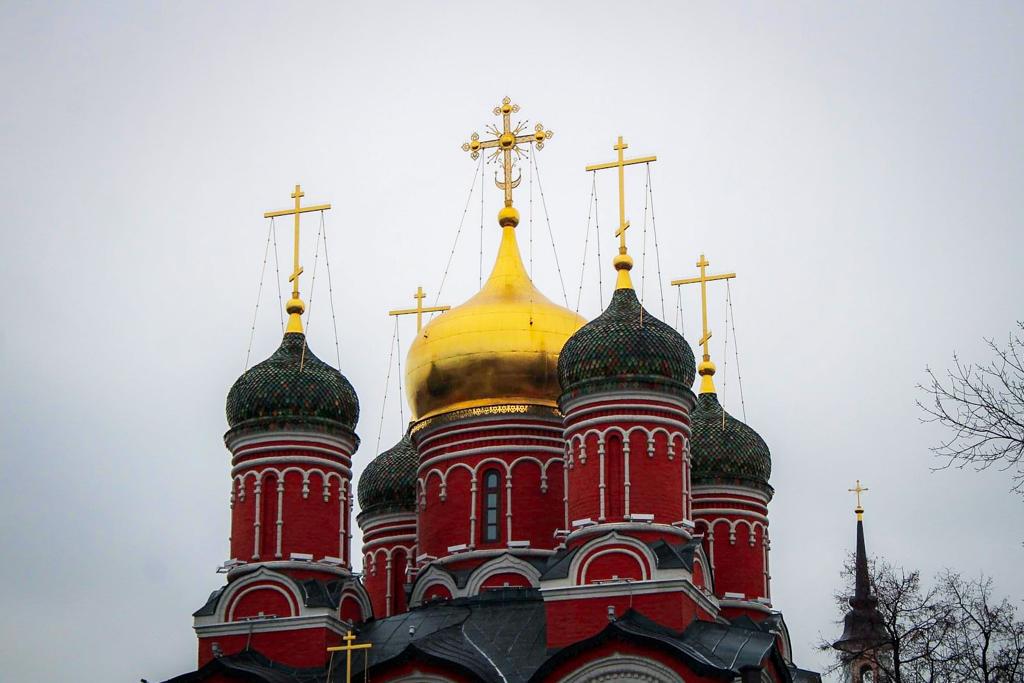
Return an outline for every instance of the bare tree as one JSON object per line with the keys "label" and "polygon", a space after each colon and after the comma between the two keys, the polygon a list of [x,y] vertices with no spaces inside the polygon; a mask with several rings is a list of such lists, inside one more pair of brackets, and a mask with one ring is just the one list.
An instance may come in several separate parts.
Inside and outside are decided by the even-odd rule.
{"label": "bare tree", "polygon": [[[870,581],[888,642],[882,647],[865,649],[861,652],[836,652],[836,663],[826,674],[844,670],[852,660],[865,661],[877,667],[881,680],[897,683],[1018,683],[1024,679],[1024,622],[1017,619],[1015,606],[1005,599],[997,603],[993,602],[991,578],[982,577],[969,581],[950,571],[943,573],[930,588],[922,585],[919,571],[908,571],[884,561],[869,562]],[[838,611],[844,615],[849,609],[847,598],[853,585],[854,568],[852,559],[844,571],[846,588],[835,595]],[[832,645],[824,640],[818,646],[823,650],[832,649]]]}
{"label": "bare tree", "polygon": [[1024,622],[1016,620],[1016,607],[1004,598],[1001,602],[993,603],[991,578],[982,577],[968,581],[953,572],[947,572],[939,579],[944,598],[952,608],[956,621],[949,635],[949,643],[945,649],[952,655],[949,661],[949,670],[953,680],[979,683],[1024,681]]}
{"label": "bare tree", "polygon": [[928,367],[929,383],[917,386],[929,396],[916,402],[926,415],[924,422],[937,422],[948,429],[952,435],[931,450],[945,462],[936,469],[971,466],[981,470],[994,466],[1012,472],[1012,490],[1024,494],[1024,322],[1018,321],[1015,333],[1011,334],[1004,348],[991,339],[985,340],[994,357],[987,364],[963,363],[955,353],[952,367],[941,377]]}

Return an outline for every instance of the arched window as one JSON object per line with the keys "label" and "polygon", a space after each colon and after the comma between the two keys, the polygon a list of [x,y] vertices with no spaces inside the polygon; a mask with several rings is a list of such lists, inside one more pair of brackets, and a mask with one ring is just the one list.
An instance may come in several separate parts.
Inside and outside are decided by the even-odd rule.
{"label": "arched window", "polygon": [[484,473],[483,526],[483,542],[495,542],[499,540],[499,527],[500,493],[499,487],[500,481],[500,472],[493,468]]}

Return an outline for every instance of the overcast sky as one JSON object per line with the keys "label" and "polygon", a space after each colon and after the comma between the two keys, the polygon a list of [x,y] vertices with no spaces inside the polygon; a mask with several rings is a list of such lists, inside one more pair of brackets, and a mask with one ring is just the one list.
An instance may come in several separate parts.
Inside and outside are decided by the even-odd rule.
{"label": "overcast sky", "polygon": [[[662,283],[693,274],[701,250],[719,270],[736,270],[732,291],[747,417],[772,448],[776,496],[771,506],[773,599],[789,623],[799,665],[823,667],[815,640],[838,635],[831,597],[844,557],[854,544],[853,481],[866,483],[868,550],[931,575],[946,566],[994,576],[998,592],[1024,598],[1024,503],[1001,473],[931,472],[930,446],[943,434],[918,422],[915,384],[952,357],[984,359],[982,337],[1006,338],[1021,311],[1022,191],[1024,184],[1024,6],[1019,3],[585,3],[428,5],[424,3],[3,3],[0,7],[0,184],[4,196],[0,260],[5,324],[0,329],[0,544],[0,657],[8,680],[159,680],[192,669],[197,652],[190,615],[223,580],[213,569],[228,556],[229,453],[223,448],[224,397],[244,365],[267,231],[262,212],[289,206],[292,185],[302,183],[308,201],[334,204],[326,218],[342,367],[361,397],[357,473],[375,453],[392,328],[387,309],[411,304],[416,285],[436,294],[476,169],[459,144],[494,120],[490,110],[507,94],[556,134],[537,159],[568,296],[578,291],[591,182],[583,166],[612,159],[615,135],[626,135],[631,154],[659,156],[651,170]],[[500,192],[487,180],[482,233],[478,193],[473,196],[442,299],[457,305],[477,290],[481,245],[487,268],[497,245]],[[733,351],[723,375],[724,288],[711,287],[713,349],[727,409],[742,415]],[[563,296],[535,183],[533,265],[537,285],[556,301]],[[615,177],[598,177],[604,301],[612,285]],[[255,332],[254,363],[280,343],[277,290],[269,271]],[[311,347],[334,364],[333,334],[323,279],[314,293]],[[630,170],[631,249],[643,269],[643,170]],[[592,238],[580,312],[591,318],[600,311]],[[649,224],[646,306],[662,313]],[[529,252],[529,174],[517,192],[522,250]],[[695,344],[700,317],[696,292],[682,299],[686,337]],[[383,448],[402,432],[395,401],[384,412]],[[315,219],[303,241],[305,271],[311,274]],[[673,322],[675,293],[666,291],[668,322]],[[402,325],[403,345],[415,329],[408,317]]]}

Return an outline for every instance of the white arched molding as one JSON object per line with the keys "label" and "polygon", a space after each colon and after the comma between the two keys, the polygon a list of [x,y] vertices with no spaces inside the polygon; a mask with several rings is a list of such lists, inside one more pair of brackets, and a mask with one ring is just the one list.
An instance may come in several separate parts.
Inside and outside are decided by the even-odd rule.
{"label": "white arched molding", "polygon": [[611,655],[587,664],[561,679],[559,683],[618,683],[622,681],[641,683],[685,683],[684,679],[671,669],[651,659],[616,652]]}
{"label": "white arched molding", "polygon": [[414,670],[413,672],[400,678],[392,679],[393,683],[453,683],[452,679],[437,675],[423,673],[418,670]]}
{"label": "white arched molding", "polygon": [[449,593],[453,598],[459,596],[459,591],[452,576],[435,565],[431,565],[425,571],[421,571],[417,577],[409,602],[410,607],[417,606],[422,603],[425,595],[429,588],[437,585],[441,585],[448,589]]}
{"label": "white arched molding", "polygon": [[217,608],[217,620],[222,623],[231,621],[238,600],[247,593],[265,589],[275,591],[285,595],[293,611],[292,615],[278,615],[282,616],[297,616],[301,613],[303,603],[301,590],[297,583],[286,575],[271,571],[265,568],[260,569],[230,583],[220,597]]}
{"label": "white arched molding", "polygon": [[347,581],[339,598],[337,618],[341,619],[341,608],[346,597],[354,598],[359,606],[363,621],[371,617],[373,613],[370,597],[364,585],[359,581],[355,580]]}
{"label": "white arched molding", "polygon": [[637,539],[613,532],[594,539],[583,545],[572,560],[569,569],[569,578],[573,585],[585,585],[587,570],[591,561],[598,557],[613,553],[625,554],[636,560],[640,566],[644,580],[650,579],[657,566],[657,558],[648,546]]}
{"label": "white arched molding", "polygon": [[540,572],[529,563],[509,554],[504,554],[481,565],[470,575],[465,590],[465,596],[474,596],[480,593],[486,580],[496,575],[511,573],[518,574],[526,578],[531,586],[538,587],[540,583]]}

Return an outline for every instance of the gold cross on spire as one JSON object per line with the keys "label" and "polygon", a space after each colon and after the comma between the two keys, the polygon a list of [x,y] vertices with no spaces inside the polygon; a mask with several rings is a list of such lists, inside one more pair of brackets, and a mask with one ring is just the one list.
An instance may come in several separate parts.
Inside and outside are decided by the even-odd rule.
{"label": "gold cross on spire", "polygon": [[344,651],[346,654],[346,683],[350,683],[351,679],[352,667],[351,663],[352,653],[355,650],[368,650],[373,647],[373,643],[353,644],[356,637],[350,630],[343,638],[345,645],[332,647],[327,648],[327,652],[331,653]]}
{"label": "gold cross on spire", "polygon": [[849,492],[855,493],[857,501],[857,506],[855,509],[858,521],[862,521],[864,510],[861,503],[861,494],[869,490],[868,488],[862,487],[858,478],[855,488],[848,489]]}
{"label": "gold cross on spire", "polygon": [[617,144],[613,148],[617,153],[617,161],[586,166],[586,171],[594,171],[612,168],[618,168],[619,198],[619,225],[614,235],[619,237],[619,254],[613,261],[615,267],[618,272],[616,289],[633,289],[628,273],[632,266],[632,259],[628,256],[625,238],[625,232],[631,226],[625,215],[625,200],[624,167],[628,165],[653,162],[657,160],[657,156],[640,157],[632,159],[625,159],[623,154],[628,145],[624,141],[622,136],[618,136]]}
{"label": "gold cross on spire", "polygon": [[300,214],[308,212],[331,210],[331,204],[326,204],[302,207],[300,203],[304,193],[301,188],[297,183],[291,197],[295,200],[294,209],[266,212],[264,218],[271,218],[289,215],[294,215],[294,238],[293,271],[288,280],[293,283],[292,296],[286,305],[286,310],[289,314],[289,318],[286,333],[294,332],[303,333],[301,315],[305,309],[304,303],[299,297],[299,278],[303,271],[299,261],[300,227]]}
{"label": "gold cross on spire", "polygon": [[696,278],[673,280],[670,285],[677,286],[696,283],[700,283],[701,287],[702,317],[702,336],[698,343],[703,346],[703,359],[698,367],[698,371],[702,378],[701,383],[700,393],[716,393],[712,377],[715,372],[715,366],[710,359],[708,342],[712,335],[708,325],[707,302],[707,282],[732,279],[736,277],[736,273],[729,273],[714,275],[707,275],[705,268],[710,265],[702,252],[699,260],[696,264],[700,269],[700,276]]}
{"label": "gold cross on spire", "polygon": [[449,311],[451,307],[447,305],[428,307],[423,307],[423,301],[426,295],[420,285],[414,295],[416,302],[416,308],[406,309],[392,310],[388,312],[388,316],[398,316],[412,314],[416,314],[417,328],[418,334],[422,329],[422,317],[424,313]]}
{"label": "gold cross on spire", "polygon": [[496,138],[482,142],[475,131],[471,136],[470,141],[463,144],[461,149],[470,152],[471,159],[479,159],[480,150],[494,148],[489,158],[489,162],[495,160],[501,155],[503,159],[503,177],[500,181],[495,172],[495,185],[504,191],[504,207],[513,207],[512,190],[520,185],[521,174],[513,179],[512,174],[513,163],[511,154],[515,153],[517,160],[526,153],[518,146],[532,142],[537,150],[543,149],[545,140],[550,139],[553,135],[552,131],[546,130],[541,123],[536,124],[533,133],[522,134],[527,127],[527,121],[518,122],[513,129],[510,120],[511,114],[519,112],[519,105],[511,103],[510,98],[505,97],[500,105],[493,109],[493,115],[501,115],[503,126],[501,130],[492,124],[488,124],[487,129]]}

